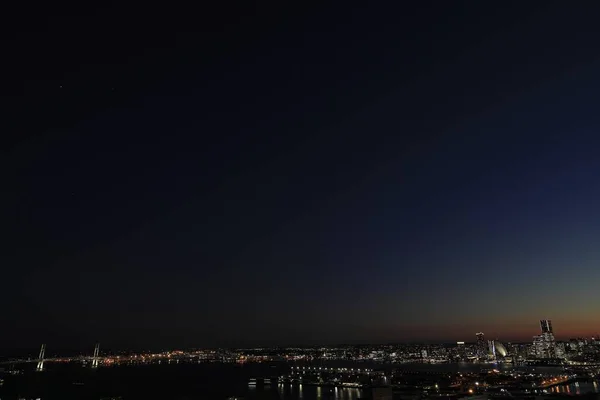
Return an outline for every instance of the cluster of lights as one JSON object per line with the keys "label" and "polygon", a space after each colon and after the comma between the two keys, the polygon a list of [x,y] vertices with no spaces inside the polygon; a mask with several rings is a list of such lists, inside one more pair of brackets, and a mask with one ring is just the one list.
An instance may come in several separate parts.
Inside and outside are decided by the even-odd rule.
{"label": "cluster of lights", "polygon": [[[328,371],[335,371],[339,372],[344,371],[355,372],[355,368],[338,368],[316,367],[295,367],[291,366],[292,370],[295,369],[299,371],[300,369],[305,370],[313,370],[315,371],[319,370]],[[356,369],[356,372],[361,373],[361,371],[368,373],[374,371],[371,369]]]}
{"label": "cluster of lights", "polygon": [[570,378],[567,376],[561,376],[557,378],[551,378],[547,380],[541,382],[542,385],[551,385],[569,380]]}

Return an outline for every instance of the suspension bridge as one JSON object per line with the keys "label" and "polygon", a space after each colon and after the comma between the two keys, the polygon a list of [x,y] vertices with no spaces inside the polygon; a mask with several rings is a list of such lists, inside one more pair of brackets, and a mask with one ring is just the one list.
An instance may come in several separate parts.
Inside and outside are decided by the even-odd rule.
{"label": "suspension bridge", "polygon": [[36,363],[36,371],[40,372],[44,371],[46,363],[59,362],[68,362],[79,361],[85,364],[89,362],[92,368],[97,368],[100,363],[100,352],[99,354],[100,344],[96,343],[92,356],[64,357],[46,358],[46,344],[42,344],[40,350],[38,358],[16,359],[7,360],[0,363],[1,364],[13,364]]}

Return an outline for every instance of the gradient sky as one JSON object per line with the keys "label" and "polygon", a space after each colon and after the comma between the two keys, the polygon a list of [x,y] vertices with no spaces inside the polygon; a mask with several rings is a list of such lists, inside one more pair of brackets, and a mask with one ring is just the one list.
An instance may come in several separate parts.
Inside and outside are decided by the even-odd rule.
{"label": "gradient sky", "polygon": [[539,332],[538,319],[551,318],[558,338],[600,332],[600,100],[600,34],[597,29],[598,5],[558,2],[503,2],[495,8],[475,2],[435,2],[392,8],[352,4],[210,8],[190,10],[115,8],[18,11],[4,40],[10,80],[3,95],[3,132],[9,133],[2,152],[3,189],[2,204],[2,349],[37,347],[42,341],[55,348],[83,348],[98,340],[110,347],[160,347],[442,340],[472,340],[479,330],[503,340],[528,339]]}

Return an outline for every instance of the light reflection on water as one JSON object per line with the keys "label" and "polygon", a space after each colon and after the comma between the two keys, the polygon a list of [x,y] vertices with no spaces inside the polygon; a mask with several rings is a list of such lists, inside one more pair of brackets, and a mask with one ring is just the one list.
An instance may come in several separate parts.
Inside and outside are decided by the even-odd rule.
{"label": "light reflection on water", "polygon": [[600,388],[597,381],[591,382],[577,382],[566,385],[561,385],[553,387],[550,390],[551,393],[574,394],[579,395],[584,394],[592,392],[596,393],[600,393]]}
{"label": "light reflection on water", "polygon": [[306,385],[298,385],[280,384],[277,388],[280,399],[299,400],[329,399],[338,400],[358,400],[361,396],[361,390],[356,388],[335,388]]}

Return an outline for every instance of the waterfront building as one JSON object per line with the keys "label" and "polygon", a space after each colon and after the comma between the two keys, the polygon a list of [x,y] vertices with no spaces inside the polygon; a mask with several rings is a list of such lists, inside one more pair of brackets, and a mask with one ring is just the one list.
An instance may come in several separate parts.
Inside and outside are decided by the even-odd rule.
{"label": "waterfront building", "polygon": [[569,341],[569,345],[568,347],[571,352],[579,352],[580,349],[579,340],[575,338],[571,338]]}
{"label": "waterfront building", "polygon": [[[533,353],[536,358],[557,358],[556,343],[555,338],[553,334],[553,329],[552,325],[551,320],[540,320],[541,334],[533,337]],[[564,347],[563,349],[561,357],[564,357]]]}
{"label": "waterfront building", "polygon": [[462,360],[466,359],[467,357],[467,355],[464,341],[461,341],[457,342],[457,351],[456,353],[459,359]]}
{"label": "waterfront building", "polygon": [[501,342],[497,341],[495,341],[494,346],[496,355],[502,357],[506,357],[508,354],[508,352],[506,348]]}
{"label": "waterfront building", "polygon": [[476,334],[476,354],[479,358],[483,358],[487,356],[488,352],[488,345],[485,339],[485,336],[483,332],[480,332]]}
{"label": "waterfront building", "polygon": [[562,359],[566,358],[566,347],[564,342],[557,342],[555,345],[555,354],[556,358],[560,358]]}
{"label": "waterfront building", "polygon": [[551,320],[540,320],[540,325],[542,333],[542,334],[547,333],[548,333],[552,334],[553,332],[552,324]]}
{"label": "waterfront building", "polygon": [[546,336],[542,335],[537,335],[539,336],[534,336],[533,341],[534,356],[541,359],[548,358],[554,358],[554,354],[553,349],[552,342],[548,341]]}
{"label": "waterfront building", "polygon": [[495,341],[493,340],[489,340],[488,343],[488,356],[491,360],[495,361],[496,359],[496,354]]}

